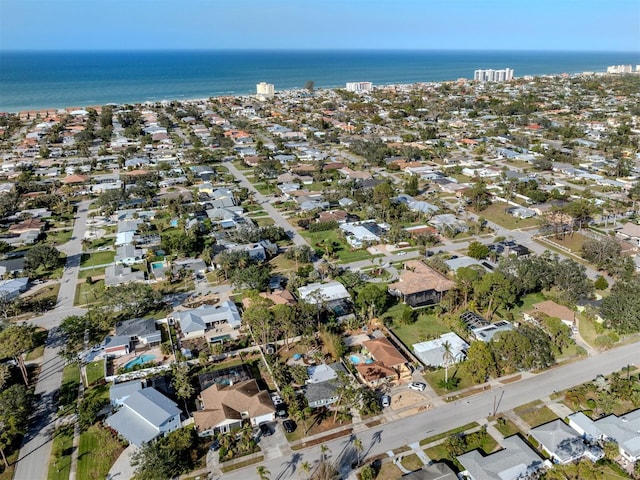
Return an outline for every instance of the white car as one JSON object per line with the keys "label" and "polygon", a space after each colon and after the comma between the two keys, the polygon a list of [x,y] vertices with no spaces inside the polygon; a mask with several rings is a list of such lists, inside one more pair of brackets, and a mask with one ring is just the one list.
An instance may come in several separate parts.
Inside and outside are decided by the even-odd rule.
{"label": "white car", "polygon": [[399,256],[403,256],[407,254],[407,252],[405,251],[400,251],[402,252],[398,252],[397,255]]}
{"label": "white car", "polygon": [[413,390],[420,391],[424,391],[427,385],[421,382],[412,382],[408,384],[408,388]]}

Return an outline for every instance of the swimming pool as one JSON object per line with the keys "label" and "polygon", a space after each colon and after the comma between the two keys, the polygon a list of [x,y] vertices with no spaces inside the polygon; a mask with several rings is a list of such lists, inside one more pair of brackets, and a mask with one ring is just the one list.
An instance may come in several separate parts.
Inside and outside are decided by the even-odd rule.
{"label": "swimming pool", "polygon": [[151,354],[143,354],[131,360],[124,365],[124,369],[126,370],[131,368],[137,365],[141,365],[149,362],[155,360],[155,355]]}
{"label": "swimming pool", "polygon": [[[362,363],[362,359],[360,356],[356,355],[351,355],[349,358],[352,364],[357,365],[361,363]],[[370,364],[374,362],[374,360],[370,358],[366,358],[365,360],[364,358],[364,364]]]}
{"label": "swimming pool", "polygon": [[164,267],[164,262],[155,262],[151,264],[153,270],[154,269],[159,269]]}

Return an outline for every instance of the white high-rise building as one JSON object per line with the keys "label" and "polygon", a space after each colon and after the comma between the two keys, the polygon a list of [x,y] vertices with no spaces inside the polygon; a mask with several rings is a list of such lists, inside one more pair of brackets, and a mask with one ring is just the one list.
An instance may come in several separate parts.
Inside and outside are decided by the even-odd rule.
{"label": "white high-rise building", "polygon": [[474,81],[485,82],[500,82],[509,81],[513,79],[513,75],[514,73],[513,69],[507,68],[501,70],[485,69],[479,69],[474,71]]}
{"label": "white high-rise building", "polygon": [[607,66],[607,73],[614,73],[618,74],[623,73],[632,73],[633,70],[632,65],[615,65],[611,66]]}
{"label": "white high-rise building", "polygon": [[272,98],[275,93],[275,89],[273,84],[268,83],[264,82],[261,82],[256,85],[257,98],[261,99],[265,99]]}
{"label": "white high-rise building", "polygon": [[373,86],[372,82],[346,82],[346,90],[350,92],[357,93],[366,93],[372,90]]}

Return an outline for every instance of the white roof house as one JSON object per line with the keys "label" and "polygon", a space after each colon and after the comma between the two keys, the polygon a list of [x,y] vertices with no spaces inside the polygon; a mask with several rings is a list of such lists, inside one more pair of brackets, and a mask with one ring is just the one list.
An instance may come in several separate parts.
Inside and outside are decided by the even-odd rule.
{"label": "white roof house", "polygon": [[132,393],[122,404],[122,408],[105,420],[106,424],[115,430],[132,444],[139,446],[154,439],[163,434],[177,429],[181,427],[180,417],[181,411],[175,403],[153,388],[149,387]]}
{"label": "white roof house", "polygon": [[225,323],[235,329],[241,327],[241,317],[235,303],[230,300],[228,300],[216,306],[204,305],[195,309],[173,312],[166,318],[179,322],[181,331],[185,337],[203,336],[207,330],[216,324]]}
{"label": "white roof house", "polygon": [[445,342],[449,343],[454,364],[463,361],[466,357],[466,353],[470,345],[456,334],[451,332],[439,336],[439,338],[434,340],[416,343],[412,345],[413,352],[425,365],[438,367],[444,365],[444,358],[445,350],[444,346]]}
{"label": "white roof house", "polygon": [[543,467],[545,463],[541,457],[527,444],[519,436],[515,435],[502,440],[503,450],[484,456],[477,449],[456,457],[465,470],[460,473],[470,480],[519,480],[528,477]]}
{"label": "white roof house", "polygon": [[299,298],[304,301],[310,304],[317,304],[323,302],[329,302],[350,299],[351,297],[349,293],[341,282],[333,281],[324,284],[316,283],[309,284],[298,289]]}
{"label": "white roof house", "polygon": [[640,409],[628,413],[619,417],[612,414],[594,421],[581,412],[579,412],[569,415],[569,425],[589,440],[604,440],[609,439],[615,441],[618,445],[621,455],[631,462],[634,462],[640,459]]}

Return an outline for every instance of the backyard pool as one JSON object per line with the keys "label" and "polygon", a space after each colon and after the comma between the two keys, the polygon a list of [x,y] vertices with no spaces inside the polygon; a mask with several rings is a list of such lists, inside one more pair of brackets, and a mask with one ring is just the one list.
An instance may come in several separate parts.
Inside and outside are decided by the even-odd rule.
{"label": "backyard pool", "polygon": [[[362,360],[363,360],[360,356],[356,355],[351,355],[349,358],[352,364],[357,365],[361,363],[363,363]],[[373,363],[373,359],[368,358],[364,360],[365,364],[369,364]]]}
{"label": "backyard pool", "polygon": [[151,264],[153,270],[154,269],[159,269],[164,267],[164,262],[155,262]]}
{"label": "backyard pool", "polygon": [[152,361],[156,359],[156,356],[152,354],[143,354],[131,360],[124,365],[124,369],[127,370],[137,365],[141,365]]}

